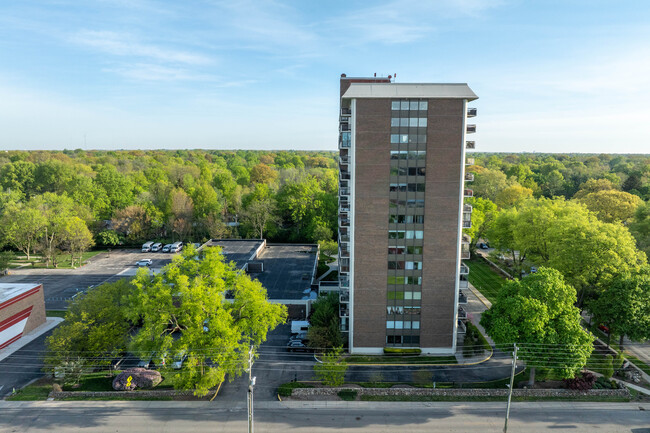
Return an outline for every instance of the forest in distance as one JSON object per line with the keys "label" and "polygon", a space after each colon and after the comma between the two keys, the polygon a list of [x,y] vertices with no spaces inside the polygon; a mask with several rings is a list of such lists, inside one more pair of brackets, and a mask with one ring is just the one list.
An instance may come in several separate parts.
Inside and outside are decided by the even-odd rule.
{"label": "forest in distance", "polygon": [[[272,242],[302,242],[337,241],[338,179],[338,153],[325,151],[181,150],[139,150],[107,151],[65,150],[61,151],[7,151],[0,154],[0,242],[4,249],[28,255],[39,254],[48,264],[56,264],[57,254],[78,252],[92,247],[135,246],[149,240],[199,242],[212,238],[266,238]],[[498,214],[534,201],[554,198],[573,203],[604,223],[620,226],[633,236],[639,251],[650,253],[650,155],[592,154],[512,154],[475,152],[467,155],[476,159],[467,169],[475,178],[465,186],[474,191],[474,197],[466,200],[473,206],[472,227],[466,231],[476,240],[485,235]]]}

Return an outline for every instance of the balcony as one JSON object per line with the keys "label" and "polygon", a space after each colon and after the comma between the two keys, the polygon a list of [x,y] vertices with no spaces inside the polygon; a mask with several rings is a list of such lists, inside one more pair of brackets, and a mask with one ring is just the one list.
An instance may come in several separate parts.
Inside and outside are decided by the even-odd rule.
{"label": "balcony", "polygon": [[344,132],[348,132],[351,130],[350,125],[350,124],[346,122],[342,122],[341,121],[339,130],[342,134]]}
{"label": "balcony", "polygon": [[476,132],[476,125],[474,124],[468,124],[466,127],[466,133],[471,134]]}
{"label": "balcony", "polygon": [[475,161],[475,159],[473,158],[466,158],[466,163],[464,164],[469,165],[474,165]]}
{"label": "balcony", "polygon": [[463,220],[462,223],[462,228],[465,229],[470,229],[472,227],[472,223],[471,220]]}
{"label": "balcony", "polygon": [[466,141],[466,149],[475,149],[475,141]]}
{"label": "balcony", "polygon": [[468,302],[467,296],[461,291],[459,291],[458,303],[461,304],[467,304]]}
{"label": "balcony", "polygon": [[466,260],[471,258],[470,247],[469,249],[469,244],[462,244],[461,247],[461,259]]}
{"label": "balcony", "polygon": [[348,304],[340,304],[340,317],[349,317],[349,309],[347,305]]}
{"label": "balcony", "polygon": [[343,234],[339,233],[339,242],[345,243],[349,243],[350,241],[350,236],[346,234]]}
{"label": "balcony", "polygon": [[349,164],[349,156],[345,155],[344,157],[343,155],[339,157],[339,165],[345,165]]}
{"label": "balcony", "polygon": [[349,278],[346,276],[340,276],[339,279],[339,284],[342,291],[349,289]]}
{"label": "balcony", "polygon": [[351,108],[341,108],[341,116],[343,116],[347,117],[351,116]]}
{"label": "balcony", "polygon": [[349,291],[347,290],[341,290],[339,293],[339,301],[342,303],[349,303]]}
{"label": "balcony", "polygon": [[469,282],[466,280],[462,280],[462,278],[459,282],[459,288],[462,289],[468,289],[469,287]]}
{"label": "balcony", "polygon": [[473,208],[471,204],[464,204],[463,207],[463,212],[466,213],[471,213],[473,210]]}
{"label": "balcony", "polygon": [[341,332],[349,332],[349,326],[347,322],[343,322],[342,320],[341,325]]}
{"label": "balcony", "polygon": [[462,244],[467,244],[468,246],[471,242],[471,237],[468,235],[464,233],[463,232],[462,238],[461,240]]}
{"label": "balcony", "polygon": [[348,196],[350,195],[350,191],[349,188],[340,188],[339,190],[339,194],[342,196]]}
{"label": "balcony", "polygon": [[475,108],[467,108],[467,116],[468,118],[475,117],[477,114],[477,109]]}
{"label": "balcony", "polygon": [[339,226],[344,227],[349,227],[350,225],[350,220],[347,218],[340,218],[339,221]]}
{"label": "balcony", "polygon": [[340,135],[339,147],[344,148],[350,148],[351,146],[351,133],[349,132],[342,132]]}
{"label": "balcony", "polygon": [[464,180],[467,182],[473,182],[474,180],[474,174],[472,173],[465,173]]}
{"label": "balcony", "polygon": [[340,170],[340,174],[339,179],[342,180],[350,180],[351,178],[350,173],[346,171]]}
{"label": "balcony", "polygon": [[464,189],[464,197],[467,198],[473,197],[473,190],[469,189]]}
{"label": "balcony", "polygon": [[464,323],[460,320],[458,320],[457,323],[457,333],[462,335],[466,333],[466,327]]}
{"label": "balcony", "polygon": [[461,262],[460,269],[460,275],[468,275],[469,273],[469,267],[466,265],[462,263]]}
{"label": "balcony", "polygon": [[459,307],[458,310],[458,319],[462,320],[466,320],[467,318],[467,312],[461,307]]}
{"label": "balcony", "polygon": [[339,257],[342,258],[349,258],[350,256],[350,251],[348,247],[341,244],[339,250]]}

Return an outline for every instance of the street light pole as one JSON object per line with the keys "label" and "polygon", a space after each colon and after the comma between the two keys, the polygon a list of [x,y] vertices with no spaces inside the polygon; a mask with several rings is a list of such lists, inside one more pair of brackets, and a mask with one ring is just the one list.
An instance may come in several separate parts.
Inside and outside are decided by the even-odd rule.
{"label": "street light pole", "polygon": [[507,433],[507,428],[509,416],[511,401],[512,394],[514,385],[514,377],[516,368],[517,352],[518,348],[515,342],[514,347],[512,366],[510,382],[509,388],[509,392],[507,404],[507,408],[503,433]]}
{"label": "street light pole", "polygon": [[249,374],[248,395],[247,404],[248,402],[248,433],[254,433],[253,416],[253,388],[257,378],[252,376],[253,347],[251,345],[249,352],[249,365],[248,370]]}

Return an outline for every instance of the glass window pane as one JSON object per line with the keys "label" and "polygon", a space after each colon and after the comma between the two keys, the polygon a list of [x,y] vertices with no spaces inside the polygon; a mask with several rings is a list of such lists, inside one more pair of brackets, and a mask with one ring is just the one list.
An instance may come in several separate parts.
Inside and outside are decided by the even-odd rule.
{"label": "glass window pane", "polygon": [[410,110],[418,110],[419,105],[418,101],[411,101],[410,104]]}
{"label": "glass window pane", "polygon": [[389,329],[394,329],[395,327],[395,322],[393,321],[387,321],[386,324],[386,328]]}
{"label": "glass window pane", "polygon": [[427,118],[419,118],[418,122],[418,126],[421,127],[427,127]]}
{"label": "glass window pane", "polygon": [[413,295],[412,298],[414,300],[421,300],[421,292],[413,292],[412,295]]}
{"label": "glass window pane", "polygon": [[399,134],[391,134],[390,141],[391,139],[391,143],[399,143]]}
{"label": "glass window pane", "polygon": [[395,321],[394,324],[395,329],[402,329],[403,327],[403,321]]}
{"label": "glass window pane", "polygon": [[404,294],[404,298],[405,300],[409,300],[413,299],[413,292],[409,291],[405,291]]}
{"label": "glass window pane", "polygon": [[409,126],[412,127],[418,127],[418,118],[409,118]]}
{"label": "glass window pane", "polygon": [[408,127],[409,118],[401,118],[400,121],[400,126],[403,127]]}
{"label": "glass window pane", "polygon": [[407,134],[402,134],[400,137],[400,142],[403,143],[408,143],[409,141],[409,135]]}
{"label": "glass window pane", "polygon": [[391,118],[391,127],[398,127],[400,124],[400,119],[398,118]]}
{"label": "glass window pane", "polygon": [[400,101],[392,101],[391,105],[391,109],[394,110],[399,110],[400,108]]}
{"label": "glass window pane", "polygon": [[428,110],[428,101],[420,101],[419,104],[419,109],[422,110]]}
{"label": "glass window pane", "polygon": [[418,321],[413,321],[411,325],[412,325],[412,329],[420,329],[420,322]]}
{"label": "glass window pane", "polygon": [[408,110],[409,108],[409,102],[407,101],[401,101],[401,110]]}

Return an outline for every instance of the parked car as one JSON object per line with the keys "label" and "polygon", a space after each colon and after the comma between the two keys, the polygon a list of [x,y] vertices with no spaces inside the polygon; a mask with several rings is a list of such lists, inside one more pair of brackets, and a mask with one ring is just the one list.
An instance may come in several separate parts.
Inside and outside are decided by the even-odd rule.
{"label": "parked car", "polygon": [[182,350],[176,354],[173,359],[172,366],[173,369],[181,369],[184,361],[187,357],[187,354],[185,350]]}
{"label": "parked car", "polygon": [[183,247],[183,242],[176,242],[172,244],[169,251],[171,253],[176,253],[181,251]]}
{"label": "parked car", "polygon": [[530,273],[536,273],[538,270],[539,269],[535,266],[531,266],[530,271]]}
{"label": "parked car", "polygon": [[147,242],[142,245],[142,252],[150,252],[154,243],[155,242]]}
{"label": "parked car", "polygon": [[139,361],[137,366],[141,368],[148,368],[153,365],[152,361],[155,355],[155,352],[151,352]]}
{"label": "parked car", "polygon": [[287,350],[291,352],[295,352],[299,351],[304,352],[311,352],[313,349],[309,347],[302,341],[298,340],[293,340],[295,341],[290,341],[287,345]]}
{"label": "parked car", "polygon": [[153,252],[157,252],[161,250],[163,246],[162,243],[156,243],[152,245],[151,250]]}
{"label": "parked car", "polygon": [[162,252],[166,253],[170,252],[170,250],[172,246],[172,244],[167,244],[162,248]]}
{"label": "parked car", "polygon": [[479,248],[482,249],[489,249],[489,247],[487,243],[479,243]]}
{"label": "parked car", "polygon": [[598,325],[598,329],[605,333],[605,334],[609,334],[610,332],[610,331],[609,327],[603,324],[599,324],[601,325]]}
{"label": "parked car", "polygon": [[139,260],[136,264],[141,267],[147,266],[151,266],[152,262],[152,260],[150,259],[141,259],[143,260]]}

